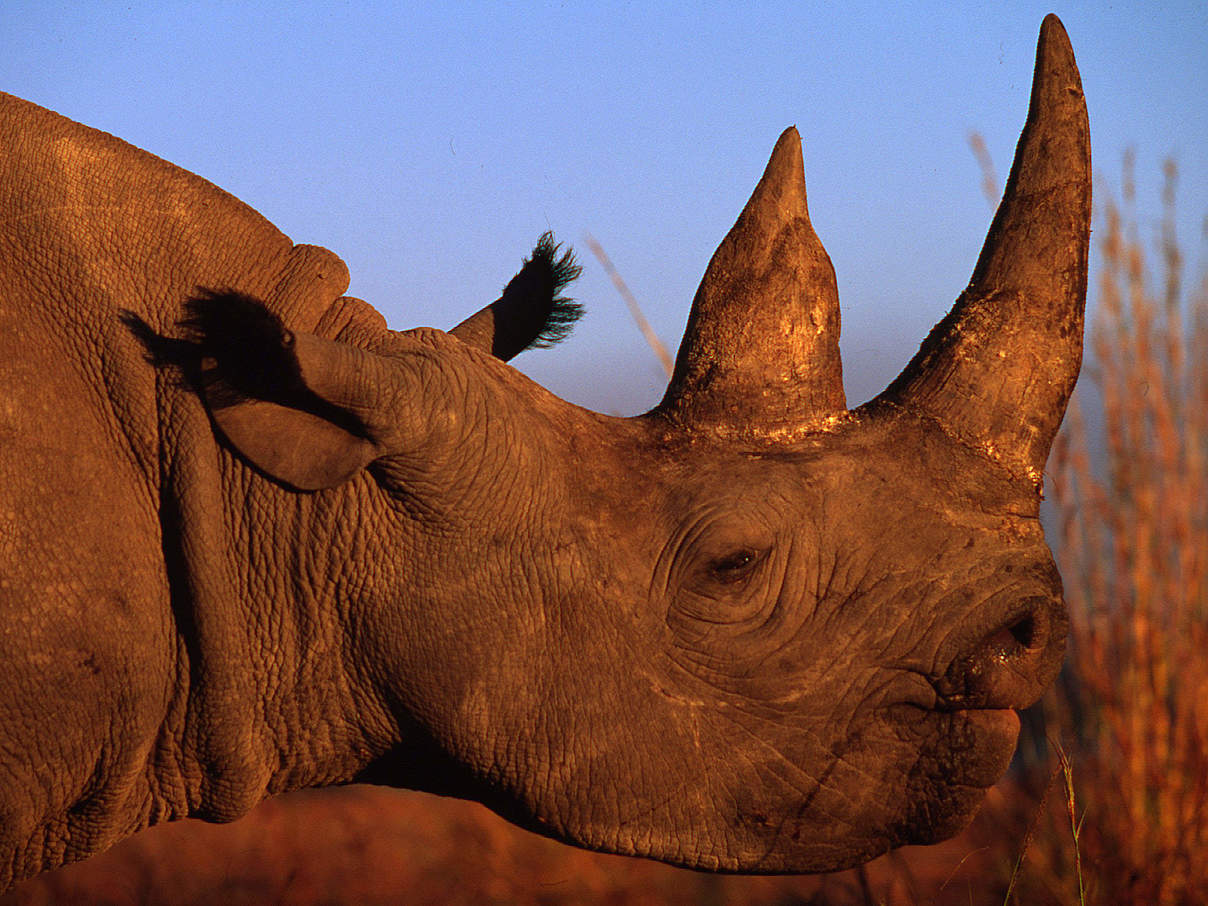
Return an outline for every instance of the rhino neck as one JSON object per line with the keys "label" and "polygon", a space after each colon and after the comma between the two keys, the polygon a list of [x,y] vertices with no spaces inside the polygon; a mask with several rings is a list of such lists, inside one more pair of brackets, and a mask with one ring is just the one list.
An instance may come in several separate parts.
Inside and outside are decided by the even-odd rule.
{"label": "rhino neck", "polygon": [[374,568],[355,539],[374,518],[375,483],[367,473],[339,488],[315,494],[298,494],[270,482],[222,453],[218,457],[182,456],[167,476],[165,548],[168,552],[179,653],[175,692],[160,750],[159,786],[172,816],[188,814],[219,821],[237,818],[268,796],[306,787],[350,780],[379,754],[397,744],[397,731],[362,685],[351,654],[349,614],[357,609],[357,588]]}

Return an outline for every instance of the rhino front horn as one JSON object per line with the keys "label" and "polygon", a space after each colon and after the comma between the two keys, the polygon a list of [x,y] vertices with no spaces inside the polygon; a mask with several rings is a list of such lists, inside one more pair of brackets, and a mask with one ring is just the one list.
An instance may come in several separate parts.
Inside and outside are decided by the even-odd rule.
{"label": "rhino front horn", "polygon": [[791,437],[816,420],[846,410],[838,345],[840,322],[837,288],[832,264],[813,229],[808,216],[800,136],[792,126],[780,136],[764,174],[741,215],[712,258],[696,294],[669,387],[658,412],[692,428],[709,430],[724,436]]}
{"label": "rhino front horn", "polygon": [[878,400],[936,419],[960,441],[973,444],[1014,473],[1038,481],[1080,369],[1091,210],[1090,134],[1079,74],[1066,32],[1057,17],[1049,14],[1041,27],[1028,117],[1017,148],[1008,184],[969,284],[947,317],[936,326],[906,369]]}

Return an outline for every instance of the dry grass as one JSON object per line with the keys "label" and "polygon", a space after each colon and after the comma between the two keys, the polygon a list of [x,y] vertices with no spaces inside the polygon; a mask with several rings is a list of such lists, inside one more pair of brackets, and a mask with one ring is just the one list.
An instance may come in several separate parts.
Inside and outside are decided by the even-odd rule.
{"label": "dry grass", "polygon": [[[1153,274],[1134,211],[1130,161],[1125,166],[1123,209],[1111,200],[1100,211],[1096,309],[1091,334],[1092,363],[1049,463],[1058,530],[1055,542],[1071,613],[1070,651],[1062,681],[1046,701],[1047,715],[1061,729],[1073,765],[1069,792],[1078,794],[1080,834],[1076,847],[1068,825],[1053,816],[1030,848],[1033,877],[1059,902],[1172,904],[1208,901],[1208,675],[1208,366],[1208,281],[1184,291],[1182,258],[1174,231],[1175,165],[1167,162],[1164,213],[1156,246],[1161,267]],[[1085,874],[1085,893],[1079,898],[1078,868]]]}

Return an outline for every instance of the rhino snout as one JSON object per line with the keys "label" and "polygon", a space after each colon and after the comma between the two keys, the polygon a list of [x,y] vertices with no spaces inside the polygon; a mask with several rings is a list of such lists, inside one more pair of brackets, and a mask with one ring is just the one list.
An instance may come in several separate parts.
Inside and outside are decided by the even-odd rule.
{"label": "rhino snout", "polygon": [[989,632],[979,627],[967,633],[967,641],[958,648],[959,653],[950,663],[943,675],[935,684],[939,707],[945,710],[983,709],[1023,709],[1035,703],[1059,671],[1064,654],[1067,618],[1060,599],[1037,597],[1024,600],[991,621]]}

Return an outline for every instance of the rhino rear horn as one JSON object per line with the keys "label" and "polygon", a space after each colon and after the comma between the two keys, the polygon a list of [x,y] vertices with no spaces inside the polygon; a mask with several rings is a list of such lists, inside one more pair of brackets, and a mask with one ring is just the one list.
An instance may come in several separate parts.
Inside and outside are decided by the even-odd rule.
{"label": "rhino rear horn", "polygon": [[1091,181],[1089,127],[1079,74],[1067,34],[1057,17],[1048,15],[1040,32],[1029,112],[1017,149],[1007,186],[969,284],[949,314],[935,327],[910,364],[878,400],[933,418],[962,442],[973,444],[1014,473],[1038,481],[1080,369],[1091,210]]}
{"label": "rhino rear horn", "polygon": [[834,269],[809,220],[800,137],[792,126],[780,136],[764,174],[740,216],[712,258],[696,294],[668,390],[657,412],[692,428],[709,430],[724,436],[791,437],[819,419],[846,410],[838,345],[840,318]]}

